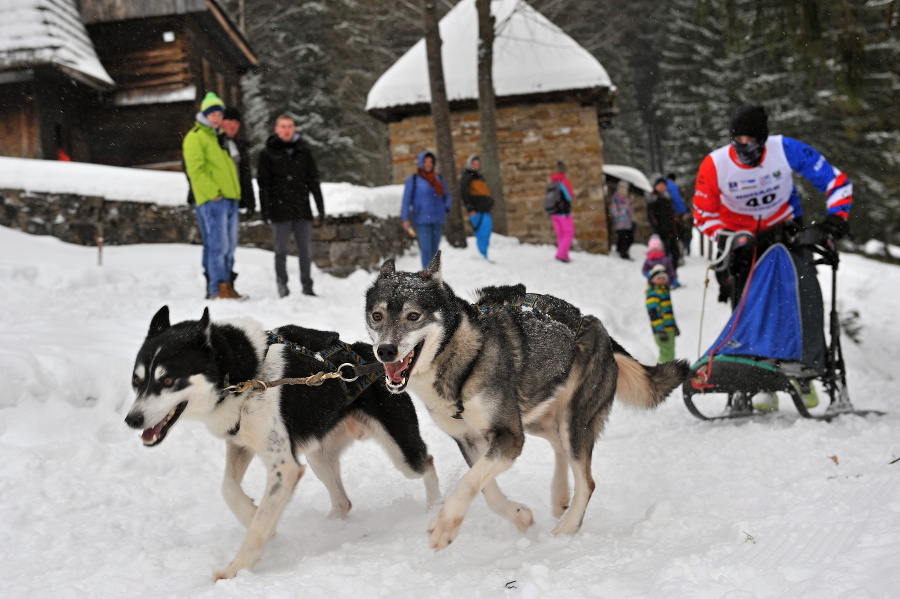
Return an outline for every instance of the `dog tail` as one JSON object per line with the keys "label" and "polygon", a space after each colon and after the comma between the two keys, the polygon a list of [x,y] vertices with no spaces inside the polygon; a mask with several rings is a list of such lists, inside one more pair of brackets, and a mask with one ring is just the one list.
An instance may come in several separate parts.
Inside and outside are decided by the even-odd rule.
{"label": "dog tail", "polygon": [[627,404],[636,407],[648,409],[654,408],[664,401],[671,392],[690,377],[691,369],[687,360],[676,360],[651,366],[643,365],[631,356],[631,355],[613,339],[614,357],[619,369],[616,390],[616,395]]}

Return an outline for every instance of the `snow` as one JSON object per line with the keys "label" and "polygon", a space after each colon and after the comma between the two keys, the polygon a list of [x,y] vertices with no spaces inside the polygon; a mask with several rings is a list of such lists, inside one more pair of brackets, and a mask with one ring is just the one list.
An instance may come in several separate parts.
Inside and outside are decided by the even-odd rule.
{"label": "snow", "polygon": [[197,98],[197,87],[192,85],[177,89],[160,91],[156,90],[135,90],[117,93],[114,99],[114,105],[121,106],[127,106],[151,104],[165,104],[181,102],[194,102]]}
{"label": "snow", "polygon": [[[105,198],[110,200],[144,202],[172,206],[185,205],[188,187],[184,173],[119,167],[82,163],[0,157],[0,189],[22,190],[28,192],[61,193]],[[372,188],[345,183],[322,183],[322,190],[329,215],[334,216],[367,212],[379,218],[399,216],[402,185],[391,185]]]}
{"label": "snow", "polygon": [[[249,315],[268,327],[292,323],[339,331],[345,340],[364,339],[363,295],[375,274],[359,271],[342,280],[312,269],[319,297],[276,298],[271,252],[241,247],[236,252],[237,288],[251,299],[237,303],[204,301],[199,246],[145,245],[106,247],[99,266],[97,251],[0,227],[0,380],[0,585],[4,597],[207,597],[452,598],[467,597],[573,598],[774,597],[809,598],[894,598],[900,561],[900,461],[900,413],[895,400],[900,321],[893,319],[900,268],[845,254],[839,276],[840,312],[860,311],[860,344],[845,340],[851,397],[858,407],[887,411],[885,417],[842,417],[830,423],[799,419],[789,406],[778,417],[739,423],[703,423],[690,416],[677,392],[654,413],[616,408],[594,453],[593,470],[598,485],[578,535],[553,538],[549,488],[553,458],[546,442],[529,436],[522,456],[498,481],[507,495],[533,509],[537,523],[524,535],[476,498],[455,543],[439,553],[429,549],[426,530],[436,511],[426,512],[422,482],[403,478],[371,441],[357,444],[344,454],[344,479],[354,507],[345,521],[325,520],[330,505],[323,485],[310,474],[301,482],[259,564],[235,579],[213,583],[211,576],[235,555],[245,533],[220,496],[224,446],[195,421],[178,422],[162,445],[148,449],[122,421],[132,400],[130,382],[133,360],[156,310],[167,303],[175,321],[198,318],[208,305],[214,319]],[[615,338],[645,363],[657,355],[645,311],[641,262],[575,252],[569,265],[553,261],[554,248],[494,236],[491,251],[495,265],[480,259],[472,239],[467,249],[444,248],[444,277],[461,296],[487,284],[524,282],[530,291],[556,293],[603,320]],[[706,299],[702,342],[699,338],[705,259],[691,255],[678,277],[686,285],[672,294],[681,334],[677,354],[690,360],[711,343],[727,319],[727,307],[715,302],[715,282]],[[453,440],[441,433],[418,403],[420,421],[446,497],[466,469]],[[262,468],[254,461],[243,484],[257,500],[265,484]],[[411,253],[398,258],[399,269],[417,270],[419,257]],[[290,274],[296,286],[298,265],[291,259]],[[631,255],[641,259],[645,246],[633,246]]]}
{"label": "snow", "polygon": [[48,63],[60,67],[76,77],[85,78],[95,85],[112,86],[114,82],[100,62],[92,43],[82,22],[74,0],[0,0],[0,67],[29,67],[39,64]]}
{"label": "snow", "polygon": [[649,192],[653,189],[645,174],[639,170],[633,167],[623,165],[603,164],[603,170],[604,174],[612,176],[625,181],[644,191]]}
{"label": "snow", "polygon": [[[609,76],[599,61],[558,27],[522,0],[493,0],[491,10],[496,20],[493,78],[495,92],[498,97],[612,86]],[[478,99],[477,62],[478,28],[475,0],[461,0],[440,22],[443,67],[448,101]],[[429,103],[431,99],[424,37],[408,51],[378,79],[369,92],[366,110]]]}

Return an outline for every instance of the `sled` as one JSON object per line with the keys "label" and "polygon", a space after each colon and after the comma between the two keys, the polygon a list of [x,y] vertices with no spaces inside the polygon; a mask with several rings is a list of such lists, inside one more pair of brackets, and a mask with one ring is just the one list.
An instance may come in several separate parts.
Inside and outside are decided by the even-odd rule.
{"label": "sled", "polygon": [[[850,400],[841,345],[840,323],[836,309],[838,253],[830,240],[827,245],[788,249],[782,242],[769,247],[754,265],[740,302],[718,338],[692,367],[692,377],[683,384],[683,399],[690,413],[701,420],[743,419],[779,413],[756,410],[752,404],[752,397],[759,392],[788,393],[800,417],[828,421],[840,415],[883,415],[880,411],[856,409]],[[828,326],[830,340],[825,344],[823,303],[814,265],[828,265],[832,272],[832,295]],[[799,387],[817,382],[824,388],[828,401],[825,410],[812,412],[805,405]],[[804,259],[803,253],[812,251],[815,260]],[[820,407],[825,398],[818,392]]]}

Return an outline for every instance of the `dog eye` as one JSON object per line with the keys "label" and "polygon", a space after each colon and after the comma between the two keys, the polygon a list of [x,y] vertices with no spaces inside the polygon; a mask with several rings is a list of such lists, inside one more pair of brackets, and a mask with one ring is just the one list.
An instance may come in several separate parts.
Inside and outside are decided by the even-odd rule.
{"label": "dog eye", "polygon": [[161,384],[166,387],[169,387],[173,385],[174,381],[175,380],[171,377],[166,377],[162,379]]}
{"label": "dog eye", "polygon": [[421,314],[416,312],[412,312],[407,315],[407,319],[410,321],[414,322],[418,320],[421,316]]}
{"label": "dog eye", "polygon": [[373,312],[371,315],[372,320],[376,322],[380,322],[382,320],[383,316],[380,312]]}
{"label": "dog eye", "polygon": [[136,387],[141,383],[141,378],[136,374],[134,374],[132,380],[132,384],[135,388]]}

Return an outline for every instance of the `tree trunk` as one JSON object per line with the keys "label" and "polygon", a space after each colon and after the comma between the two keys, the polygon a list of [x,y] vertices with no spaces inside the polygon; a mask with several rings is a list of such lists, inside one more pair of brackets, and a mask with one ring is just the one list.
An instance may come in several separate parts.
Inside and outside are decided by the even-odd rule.
{"label": "tree trunk", "polygon": [[463,224],[455,155],[451,131],[450,111],[446,91],[441,54],[441,41],[435,4],[435,0],[423,0],[422,4],[431,97],[432,116],[436,133],[437,153],[439,169],[450,190],[453,200],[453,206],[448,215],[444,230],[444,236],[453,247],[466,247],[466,236]]}
{"label": "tree trunk", "polygon": [[480,155],[482,170],[494,201],[492,215],[494,231],[507,235],[508,229],[498,146],[496,101],[492,75],[493,60],[494,30],[495,19],[490,14],[490,0],[476,0],[479,29],[478,56],[478,74],[480,138]]}

